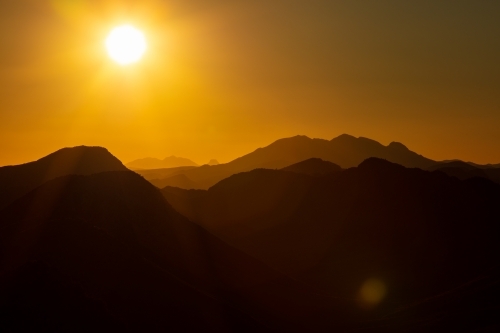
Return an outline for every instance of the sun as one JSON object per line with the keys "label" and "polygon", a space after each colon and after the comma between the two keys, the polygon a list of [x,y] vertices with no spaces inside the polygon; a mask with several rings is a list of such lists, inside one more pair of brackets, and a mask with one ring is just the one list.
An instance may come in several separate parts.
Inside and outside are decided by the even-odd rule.
{"label": "sun", "polygon": [[138,29],[131,25],[123,25],[114,28],[109,34],[105,42],[106,48],[109,55],[113,60],[122,65],[129,65],[138,62],[143,56],[147,48],[147,43],[144,34]]}

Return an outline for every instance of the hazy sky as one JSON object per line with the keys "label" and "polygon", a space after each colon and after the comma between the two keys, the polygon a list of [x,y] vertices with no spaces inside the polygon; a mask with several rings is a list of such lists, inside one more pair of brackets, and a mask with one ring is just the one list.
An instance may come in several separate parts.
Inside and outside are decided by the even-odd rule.
{"label": "hazy sky", "polygon": [[[162,0],[113,1],[53,0],[0,0],[0,165],[21,163],[35,159],[65,146],[86,145],[104,146],[125,162],[142,157],[163,157],[175,154],[205,164],[211,157],[225,162],[282,137],[300,134],[329,139],[344,133],[372,138],[385,144],[398,140],[413,150],[433,159],[459,158],[484,163],[500,163],[500,0],[396,0],[392,1],[374,0]],[[130,22],[145,32],[149,45],[145,58],[138,64],[123,68],[114,63],[105,55],[104,40],[113,26]]]}

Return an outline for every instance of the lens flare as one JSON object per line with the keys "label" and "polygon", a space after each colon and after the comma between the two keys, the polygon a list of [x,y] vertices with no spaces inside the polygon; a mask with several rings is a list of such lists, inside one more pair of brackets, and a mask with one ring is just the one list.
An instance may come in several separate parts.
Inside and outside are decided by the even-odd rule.
{"label": "lens flare", "polygon": [[377,305],[382,302],[386,295],[387,291],[386,285],[380,280],[372,278],[365,281],[361,287],[359,291],[358,298],[361,304],[361,306],[369,308],[373,307]]}

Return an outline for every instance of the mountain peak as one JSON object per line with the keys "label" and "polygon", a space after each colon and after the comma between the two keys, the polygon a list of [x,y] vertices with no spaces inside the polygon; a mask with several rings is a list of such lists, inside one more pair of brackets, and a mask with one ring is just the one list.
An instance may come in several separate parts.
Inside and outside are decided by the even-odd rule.
{"label": "mountain peak", "polygon": [[325,161],[319,158],[311,158],[306,160],[296,163],[282,169],[282,170],[287,171],[311,175],[323,175],[342,171],[342,168],[336,164],[328,161]]}
{"label": "mountain peak", "polygon": [[357,138],[351,135],[347,134],[344,133],[336,137],[329,141],[341,141],[343,142],[348,141],[352,141],[357,140]]}
{"label": "mountain peak", "polygon": [[405,168],[405,167],[396,163],[391,162],[385,159],[375,157],[371,157],[361,162],[363,163],[359,164],[358,169],[365,170],[379,170],[394,169],[398,169]]}
{"label": "mountain peak", "polygon": [[102,147],[76,146],[78,147],[63,148],[33,162],[19,165],[3,167],[0,168],[0,188],[6,189],[0,195],[0,207],[5,204],[49,180],[66,175],[87,175],[109,171],[128,171],[128,169],[114,156],[106,149]]}
{"label": "mountain peak", "polygon": [[127,169],[123,164],[104,147],[94,146],[77,146],[63,148],[40,159],[34,162],[21,165],[22,166],[38,164],[40,165],[51,164],[46,166],[50,169],[46,172],[55,173],[56,169],[66,168],[69,172],[63,174],[89,174],[106,171],[122,171]]}
{"label": "mountain peak", "polygon": [[403,144],[399,142],[392,142],[387,146],[392,149],[404,151],[408,151],[409,149]]}
{"label": "mountain peak", "polygon": [[309,141],[312,139],[307,136],[303,135],[297,135],[291,137],[279,139],[275,141],[275,143],[280,142],[290,142],[305,141]]}
{"label": "mountain peak", "polygon": [[89,146],[81,145],[79,146],[69,147],[65,147],[58,150],[52,153],[37,160],[38,161],[46,159],[52,158],[59,155],[60,156],[64,154],[81,154],[85,153],[96,154],[108,154],[112,156],[112,155],[106,148],[99,146]]}

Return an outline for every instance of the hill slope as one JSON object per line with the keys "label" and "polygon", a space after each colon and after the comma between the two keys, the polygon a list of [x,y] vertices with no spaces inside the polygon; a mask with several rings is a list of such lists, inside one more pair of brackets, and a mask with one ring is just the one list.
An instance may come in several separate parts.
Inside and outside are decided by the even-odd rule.
{"label": "hill slope", "polygon": [[20,165],[0,167],[0,201],[0,209],[10,202],[47,181],[58,177],[72,174],[79,175],[88,175],[101,172],[112,171],[121,171],[128,170],[121,162],[104,148],[100,147],[92,147],[81,146],[72,148],[64,148],[55,152],[36,161]]}
{"label": "hill slope", "polygon": [[467,179],[476,178],[485,178],[493,181],[500,184],[500,168],[497,168],[491,165],[477,165],[460,161],[453,161],[449,162],[441,162],[434,165],[427,169],[430,170],[439,171],[463,180]]}
{"label": "hill slope", "polygon": [[[375,307],[377,313],[382,316],[402,310],[410,305],[452,290],[491,273],[500,277],[499,259],[500,215],[500,186],[483,179],[459,180],[441,173],[408,168],[372,157],[358,167],[321,177],[314,177],[277,170],[256,170],[227,178],[206,191],[191,191],[169,188],[161,190],[174,207],[236,247],[310,285],[316,286],[332,297],[341,298],[356,298],[368,308]],[[461,314],[458,307],[449,314],[455,320],[454,327],[461,332],[461,324],[488,326],[495,322],[494,312],[487,310],[480,324],[472,322],[475,317]],[[425,303],[405,313],[407,323],[416,322],[423,318],[430,318],[435,310],[433,303]],[[372,289],[382,290],[380,299],[362,298],[363,286],[368,283],[368,295],[373,295]],[[498,288],[483,287],[496,294],[490,298],[499,297]],[[442,325],[438,318],[426,331],[432,331],[432,325]]]}
{"label": "hill slope", "polygon": [[[283,331],[302,332],[306,326],[309,330],[320,331],[326,328],[339,328],[345,323],[346,309],[355,305],[330,301],[317,295],[307,288],[229,246],[177,213],[170,207],[157,189],[139,176],[131,172],[109,172],[86,176],[67,176],[50,181],[19,199],[0,212],[0,327],[13,332],[45,329],[49,331],[115,331],[146,332],[183,331],[249,332]],[[337,306],[341,311],[330,313]]]}
{"label": "hill slope", "polygon": [[291,165],[280,170],[306,174],[314,176],[319,176],[328,174],[342,171],[342,168],[332,162],[324,161],[318,158],[313,158]]}

